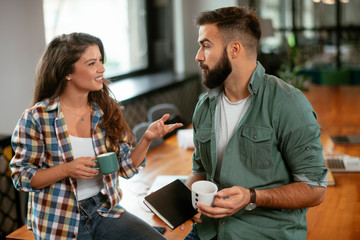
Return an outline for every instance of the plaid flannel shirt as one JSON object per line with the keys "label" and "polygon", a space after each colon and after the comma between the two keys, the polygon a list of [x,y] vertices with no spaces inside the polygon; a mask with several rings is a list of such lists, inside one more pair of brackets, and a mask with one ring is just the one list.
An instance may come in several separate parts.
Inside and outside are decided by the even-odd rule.
{"label": "plaid flannel shirt", "polygon": [[[51,100],[47,99],[24,111],[14,131],[12,138],[12,146],[15,152],[14,156],[10,163],[10,167],[12,171],[12,178],[15,188],[22,191],[29,192],[28,207],[28,228],[33,230],[36,239],[75,239],[78,231],[80,216],[77,200],[77,184],[76,179],[70,178],[66,178],[42,189],[33,189],[30,184],[31,180],[39,169],[44,169],[59,165],[73,160],[72,148],[70,143],[68,131],[64,116],[60,108],[59,98]],[[119,176],[129,178],[138,172],[138,168],[135,167],[130,157],[131,147],[125,142],[121,142],[120,150],[118,154],[118,159],[120,167],[120,171],[107,175],[102,176],[104,185],[101,192],[108,196],[108,201],[106,201],[98,211],[103,217],[119,217],[124,211],[119,204],[122,197],[122,193],[118,181]],[[113,150],[106,148],[106,131],[98,126],[102,119],[103,113],[98,106],[92,104],[92,138],[94,149],[96,155]],[[144,166],[146,159],[140,166]]]}

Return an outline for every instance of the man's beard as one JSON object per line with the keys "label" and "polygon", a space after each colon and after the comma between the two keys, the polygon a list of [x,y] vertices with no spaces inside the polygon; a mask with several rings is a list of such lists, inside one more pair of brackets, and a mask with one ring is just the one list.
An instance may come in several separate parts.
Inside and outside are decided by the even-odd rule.
{"label": "man's beard", "polygon": [[203,78],[202,82],[207,88],[212,89],[217,87],[223,84],[226,79],[232,71],[232,68],[226,52],[225,50],[221,58],[217,63],[212,70],[209,69],[207,65],[202,65],[200,62],[200,67],[204,69],[207,69],[207,72],[203,73]]}

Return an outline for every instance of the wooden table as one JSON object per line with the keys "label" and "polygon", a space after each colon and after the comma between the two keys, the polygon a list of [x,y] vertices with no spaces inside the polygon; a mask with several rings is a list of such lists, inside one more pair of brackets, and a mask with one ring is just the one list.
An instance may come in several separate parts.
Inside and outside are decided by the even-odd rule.
{"label": "wooden table", "polygon": [[326,140],[331,136],[338,135],[355,134],[360,135],[360,85],[353,85],[351,86],[343,86],[339,87],[325,86],[312,86],[309,92],[305,92],[305,95],[313,105],[314,109],[318,115],[319,122],[323,131],[324,138],[323,139],[324,151],[338,151],[354,156],[360,156],[360,145],[335,145]]}
{"label": "wooden table", "polygon": [[[308,240],[312,240],[327,239],[327,240],[338,239],[344,240],[349,239],[360,239],[360,173],[333,173],[337,185],[328,187],[327,195],[325,201],[320,205],[309,210],[307,215],[308,221]],[[319,117],[319,122],[322,128],[322,142],[324,147],[324,151],[339,151],[354,156],[360,156],[360,145],[348,146],[335,146],[331,140],[330,135],[347,134],[360,134],[360,87],[350,86],[335,87],[319,86],[311,86],[310,90],[305,94],[314,107]],[[123,206],[129,211],[143,219],[153,226],[165,226],[161,220],[148,211],[146,207],[142,204],[142,200],[149,187],[158,175],[190,175],[192,163],[191,158],[193,150],[185,150],[178,146],[176,136],[174,135],[168,139],[160,146],[150,151],[147,156],[147,166],[141,170],[140,174],[129,180],[121,180],[124,197],[122,201]],[[191,229],[191,222],[187,221],[185,232],[178,229],[171,231],[168,228],[163,235],[168,239],[173,240],[183,239]],[[8,239],[34,239],[32,238],[18,238],[24,236],[30,232],[20,229],[11,234]]]}
{"label": "wooden table", "polygon": [[[309,209],[307,216],[308,222],[308,235],[307,239],[315,240],[320,239],[334,240],[339,239],[343,240],[360,239],[360,173],[333,173],[336,184],[335,186],[329,186],[325,200],[321,205]],[[339,87],[323,86],[312,86],[309,92],[305,92],[305,94],[313,106],[319,118],[319,122],[322,129],[322,136],[321,140],[324,147],[324,154],[334,152],[344,153],[353,156],[360,156],[360,145],[335,145],[331,140],[330,136],[339,135],[355,134],[360,135],[360,86],[343,86]]]}

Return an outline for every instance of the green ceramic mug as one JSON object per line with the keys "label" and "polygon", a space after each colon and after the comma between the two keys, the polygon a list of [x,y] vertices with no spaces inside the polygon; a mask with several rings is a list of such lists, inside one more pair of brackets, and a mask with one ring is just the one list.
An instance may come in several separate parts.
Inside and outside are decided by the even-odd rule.
{"label": "green ceramic mug", "polygon": [[97,163],[97,166],[93,168],[97,169],[104,175],[110,174],[119,170],[119,166],[116,154],[114,153],[116,152],[107,152],[109,153],[105,153],[98,155],[94,161]]}

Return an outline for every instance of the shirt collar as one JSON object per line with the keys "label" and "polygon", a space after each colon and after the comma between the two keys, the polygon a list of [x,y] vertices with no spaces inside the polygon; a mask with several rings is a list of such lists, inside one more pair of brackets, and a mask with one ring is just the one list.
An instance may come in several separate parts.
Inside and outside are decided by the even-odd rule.
{"label": "shirt collar", "polygon": [[210,99],[217,96],[222,92],[224,87],[222,86],[224,85],[222,85],[218,87],[213,89],[209,89],[208,94],[208,96]]}
{"label": "shirt collar", "polygon": [[44,101],[49,103],[48,104],[46,110],[47,111],[52,111],[59,108],[60,106],[60,99],[58,96],[57,98],[51,99],[47,99]]}
{"label": "shirt collar", "polygon": [[248,87],[249,92],[253,95],[256,95],[258,91],[260,86],[263,82],[264,74],[265,76],[265,71],[264,67],[259,63],[261,62],[257,62],[257,66],[254,71],[251,77],[249,82]]}

